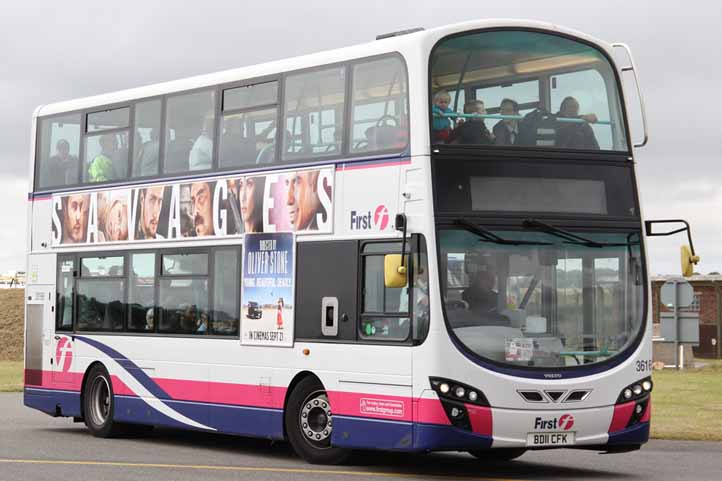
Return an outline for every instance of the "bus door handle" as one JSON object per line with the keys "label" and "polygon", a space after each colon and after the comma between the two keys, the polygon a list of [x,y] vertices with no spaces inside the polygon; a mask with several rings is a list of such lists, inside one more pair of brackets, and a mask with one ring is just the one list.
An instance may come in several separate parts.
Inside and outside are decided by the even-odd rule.
{"label": "bus door handle", "polygon": [[644,147],[648,141],[648,128],[645,105],[642,94],[639,80],[631,49],[626,43],[614,43],[610,46],[623,49],[626,53],[629,61],[629,65],[620,69],[623,72],[631,71],[633,73],[639,102],[641,111],[641,118],[643,126],[643,138],[642,142],[638,144],[634,144],[635,149],[636,148]]}

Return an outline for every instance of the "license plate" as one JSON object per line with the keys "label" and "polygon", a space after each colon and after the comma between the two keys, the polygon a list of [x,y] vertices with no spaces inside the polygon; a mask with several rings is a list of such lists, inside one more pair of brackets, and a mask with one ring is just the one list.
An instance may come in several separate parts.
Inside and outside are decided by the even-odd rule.
{"label": "license plate", "polygon": [[527,446],[567,446],[575,444],[575,432],[540,432],[536,433],[528,433]]}

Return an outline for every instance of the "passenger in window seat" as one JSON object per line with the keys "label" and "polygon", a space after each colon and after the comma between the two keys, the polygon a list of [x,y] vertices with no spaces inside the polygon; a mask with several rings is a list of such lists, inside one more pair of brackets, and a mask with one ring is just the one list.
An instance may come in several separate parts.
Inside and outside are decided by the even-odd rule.
{"label": "passenger in window seat", "polygon": [[[494,142],[495,145],[514,145],[519,132],[519,120],[503,119],[496,123],[493,128]],[[500,108],[500,114],[507,116],[519,116],[519,104],[514,100],[506,98],[501,101]]]}
{"label": "passenger in window seat", "polygon": [[[494,135],[489,131],[484,122],[484,118],[479,117],[467,118],[462,122],[458,122],[456,127],[451,133],[448,140],[448,144],[458,144],[491,145],[494,140]],[[464,104],[464,114],[486,115],[485,104],[480,100],[470,100]]]}
{"label": "passenger in window seat", "polygon": [[597,122],[597,117],[594,113],[581,115],[579,114],[580,106],[578,101],[573,97],[569,96],[562,101],[559,112],[557,114],[557,118],[575,118],[585,120],[581,123],[572,123],[560,122],[556,132],[555,146],[559,148],[594,150],[599,150],[600,148],[593,131],[589,123]]}

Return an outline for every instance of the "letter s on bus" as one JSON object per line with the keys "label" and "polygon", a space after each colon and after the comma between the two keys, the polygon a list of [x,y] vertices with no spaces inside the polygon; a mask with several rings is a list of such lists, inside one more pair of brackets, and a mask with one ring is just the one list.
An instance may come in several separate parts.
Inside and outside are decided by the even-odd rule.
{"label": "letter s on bus", "polygon": [[[317,218],[318,230],[323,231],[330,230],[332,219],[332,199],[334,186],[333,185],[333,170],[327,169],[320,169],[317,181],[317,192],[321,206],[325,209],[326,215],[325,222],[321,213],[316,214]],[[331,191],[330,196],[324,187],[324,183],[325,179]]]}
{"label": "letter s on bus", "polygon": [[52,241],[53,245],[60,245],[62,238],[62,228],[60,219],[58,215],[58,211],[62,210],[62,202],[60,197],[53,197],[52,220]]}

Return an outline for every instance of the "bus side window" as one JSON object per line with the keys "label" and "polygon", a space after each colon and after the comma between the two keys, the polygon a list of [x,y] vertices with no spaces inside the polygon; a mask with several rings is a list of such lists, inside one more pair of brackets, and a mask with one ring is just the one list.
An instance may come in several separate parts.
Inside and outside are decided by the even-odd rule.
{"label": "bus side window", "polygon": [[73,295],[76,265],[74,256],[58,256],[58,276],[56,298],[56,331],[65,331],[72,330],[73,324]]}
{"label": "bus side window", "polygon": [[79,164],[79,151],[81,139],[81,114],[69,114],[71,115],[58,116],[39,120],[37,137],[38,141],[35,181],[36,189],[40,189],[78,184]]}
{"label": "bus side window", "polygon": [[286,131],[283,136],[284,151],[283,160],[333,155],[339,155],[342,149],[346,67],[336,67],[334,68],[290,75],[285,80],[284,124]]}
{"label": "bus side window", "polygon": [[203,171],[212,169],[214,131],[215,121],[215,91],[210,90],[169,97],[166,103],[166,122],[164,164],[164,173],[182,173],[190,171]]}
{"label": "bus side window", "polygon": [[237,335],[239,331],[239,317],[240,307],[239,303],[240,291],[240,264],[241,254],[240,249],[233,247],[215,249],[213,260],[213,310],[211,320],[211,333],[221,335]]}
{"label": "bus side window", "polygon": [[408,286],[400,288],[386,288],[384,280],[384,259],[386,254],[399,253],[402,247],[399,242],[385,242],[383,243],[365,243],[362,252],[362,305],[359,329],[359,334],[362,339],[390,341],[403,341],[409,338],[411,322],[409,314],[409,293]]}
{"label": "bus side window", "polygon": [[128,129],[130,121],[130,107],[123,107],[88,114],[84,142],[83,181],[91,183],[126,179],[128,171],[129,145],[129,134]]}
{"label": "bus side window", "polygon": [[356,64],[353,68],[352,117],[350,148],[351,152],[368,152],[403,149],[408,144],[407,84],[406,71],[403,61],[398,57],[389,57]]}
{"label": "bus side window", "polygon": [[256,84],[223,90],[223,116],[221,126],[219,162],[220,168],[239,167],[248,167],[273,163],[275,159],[276,145],[275,146],[276,133],[278,90],[278,81]]}

